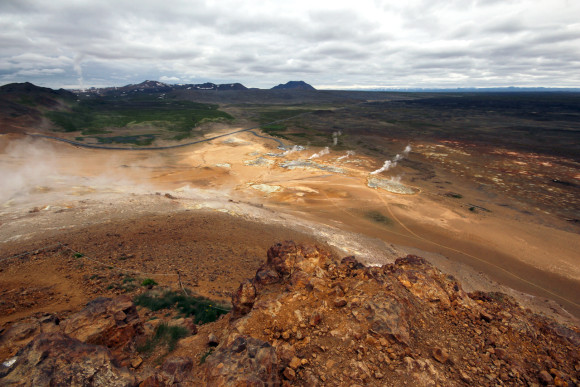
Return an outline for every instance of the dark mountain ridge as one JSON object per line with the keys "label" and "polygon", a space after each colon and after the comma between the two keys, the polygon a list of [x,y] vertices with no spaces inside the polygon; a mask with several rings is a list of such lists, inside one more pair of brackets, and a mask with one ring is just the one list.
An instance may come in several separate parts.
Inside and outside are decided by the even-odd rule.
{"label": "dark mountain ridge", "polygon": [[12,99],[28,97],[28,104],[37,103],[46,106],[54,105],[56,99],[61,99],[76,100],[76,95],[73,93],[64,89],[55,90],[50,88],[37,86],[29,82],[23,83],[12,83],[0,86],[0,97]]}
{"label": "dark mountain ridge", "polygon": [[316,90],[314,87],[303,81],[290,81],[285,84],[280,84],[276,86],[273,87],[272,90],[276,90],[280,89],[287,90]]}
{"label": "dark mountain ridge", "polygon": [[77,100],[77,96],[73,93],[63,89],[55,90],[44,87],[40,87],[28,82],[23,83],[13,83],[0,86],[0,133],[21,133],[25,128],[38,127],[42,124],[44,112],[51,110],[57,110]]}

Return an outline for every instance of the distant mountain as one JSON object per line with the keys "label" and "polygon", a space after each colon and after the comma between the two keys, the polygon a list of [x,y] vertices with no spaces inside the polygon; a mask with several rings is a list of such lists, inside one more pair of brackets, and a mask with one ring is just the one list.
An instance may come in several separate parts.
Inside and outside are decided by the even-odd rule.
{"label": "distant mountain", "polygon": [[37,86],[29,82],[23,83],[13,83],[4,85],[0,87],[0,96],[14,100],[14,99],[23,98],[27,100],[29,104],[38,104],[44,106],[51,106],[57,103],[56,99],[67,99],[76,100],[76,96],[75,94],[63,89],[55,90],[49,88]]}
{"label": "distant mountain", "polygon": [[290,81],[285,84],[279,84],[278,86],[272,87],[272,90],[316,90],[314,87],[303,81]]}
{"label": "distant mountain", "polygon": [[91,91],[95,90],[100,92],[104,94],[119,94],[142,93],[157,93],[168,92],[173,90],[172,86],[161,82],[155,81],[147,80],[143,82],[138,84],[130,84],[125,86],[119,87],[112,87],[101,89],[91,89]]}
{"label": "distant mountain", "polygon": [[77,100],[76,95],[63,89],[55,90],[48,88],[40,87],[28,82],[24,83],[11,83],[0,87],[0,133],[20,133],[35,130],[42,126],[44,113],[51,110],[59,110],[65,107],[69,103]]}
{"label": "distant mountain", "polygon": [[205,84],[194,84],[182,85],[176,86],[176,89],[201,90],[215,90],[219,91],[236,90],[247,90],[247,87],[239,83],[225,84],[203,83]]}
{"label": "distant mountain", "polygon": [[138,84],[132,84],[120,87],[95,88],[91,88],[87,90],[74,90],[78,94],[88,94],[107,95],[112,96],[116,95],[121,96],[142,93],[154,94],[155,93],[165,93],[177,90],[213,90],[217,91],[240,90],[248,90],[245,86],[239,83],[221,84],[216,84],[208,82],[201,84],[168,84],[161,82],[148,80]]}

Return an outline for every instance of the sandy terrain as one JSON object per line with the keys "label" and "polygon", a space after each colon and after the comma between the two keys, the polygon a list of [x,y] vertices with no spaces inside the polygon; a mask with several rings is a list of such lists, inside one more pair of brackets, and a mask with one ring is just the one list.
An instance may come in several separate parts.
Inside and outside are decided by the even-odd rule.
{"label": "sandy terrain", "polygon": [[[516,296],[524,305],[564,318],[580,317],[580,240],[576,226],[439,170],[433,180],[420,180],[404,162],[391,170],[375,175],[395,190],[411,189],[414,194],[402,194],[368,186],[369,173],[382,165],[382,161],[335,151],[307,161],[320,148],[288,152],[276,148],[276,142],[244,133],[193,146],[163,151],[111,151],[83,149],[46,140],[0,136],[2,187],[0,194],[0,234],[1,258],[0,285],[3,291],[25,287],[29,272],[35,272],[37,287],[60,286],[59,294],[71,294],[66,302],[71,309],[92,295],[87,291],[76,297],[74,288],[86,289],[86,272],[72,273],[69,286],[66,280],[58,281],[58,270],[46,263],[49,253],[39,253],[38,262],[10,257],[20,253],[60,243],[115,268],[155,273],[180,270],[188,286],[195,286],[204,295],[225,299],[241,279],[251,275],[264,258],[265,247],[277,239],[315,240],[330,245],[338,256],[353,255],[370,264],[382,264],[409,253],[423,255],[443,270],[459,277],[466,289],[501,290]],[[445,196],[449,180],[466,200]],[[409,160],[427,160],[424,154],[410,151]],[[400,176],[402,186],[388,183],[388,178]],[[121,254],[133,254],[134,259],[119,260]],[[116,245],[107,234],[122,236]],[[192,256],[206,257],[192,265]],[[62,259],[75,263],[68,252]],[[1,323],[21,316],[16,312]],[[164,266],[155,265],[157,258],[168,264]],[[53,254],[65,254],[59,246]]]}

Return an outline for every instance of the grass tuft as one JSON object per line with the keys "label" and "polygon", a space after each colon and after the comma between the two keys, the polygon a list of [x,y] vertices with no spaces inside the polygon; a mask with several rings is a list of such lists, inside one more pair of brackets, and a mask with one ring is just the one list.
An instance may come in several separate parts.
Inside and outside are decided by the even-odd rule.
{"label": "grass tuft", "polygon": [[211,348],[203,354],[200,359],[199,364],[200,365],[204,364],[207,358],[207,357],[211,355],[213,351],[213,348]]}
{"label": "grass tuft", "polygon": [[228,313],[229,309],[222,306],[216,306],[214,302],[203,297],[187,296],[179,292],[172,291],[168,291],[159,295],[154,295],[149,292],[140,295],[135,298],[135,304],[143,306],[153,311],[175,308],[181,312],[185,317],[194,316],[195,324],[204,324],[210,322],[216,321],[220,315]]}
{"label": "grass tuft", "polygon": [[179,326],[170,326],[166,324],[160,324],[156,329],[154,335],[141,346],[137,348],[138,351],[144,353],[151,353],[160,345],[166,346],[168,351],[171,352],[175,349],[177,342],[182,338],[186,337],[189,333],[186,328]]}
{"label": "grass tuft", "polygon": [[152,287],[158,285],[156,281],[150,278],[146,278],[141,282],[141,286],[150,287]]}

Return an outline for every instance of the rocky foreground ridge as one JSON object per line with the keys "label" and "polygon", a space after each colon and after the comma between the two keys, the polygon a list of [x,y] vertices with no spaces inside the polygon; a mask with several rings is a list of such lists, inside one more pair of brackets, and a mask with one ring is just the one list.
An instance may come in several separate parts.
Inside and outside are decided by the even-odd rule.
{"label": "rocky foreground ridge", "polygon": [[[338,262],[328,253],[315,247],[285,242],[269,248],[267,261],[251,280],[242,283],[232,297],[233,310],[218,321],[203,326],[207,334],[203,339],[188,318],[177,322],[187,327],[191,336],[180,341],[174,354],[167,356],[161,364],[146,364],[136,351],[137,344],[152,333],[128,296],[113,299],[97,298],[81,311],[62,321],[51,315],[39,316],[12,326],[0,334],[0,345],[7,358],[0,369],[0,385],[190,386],[367,385],[459,386],[464,385],[580,385],[580,330],[576,327],[566,327],[522,308],[506,295],[498,293],[465,293],[455,278],[442,273],[420,257],[408,256],[381,267],[366,267],[350,256]],[[182,356],[196,342],[203,341],[200,353],[193,356]]]}

